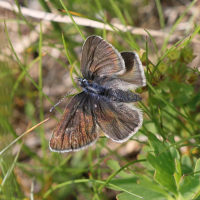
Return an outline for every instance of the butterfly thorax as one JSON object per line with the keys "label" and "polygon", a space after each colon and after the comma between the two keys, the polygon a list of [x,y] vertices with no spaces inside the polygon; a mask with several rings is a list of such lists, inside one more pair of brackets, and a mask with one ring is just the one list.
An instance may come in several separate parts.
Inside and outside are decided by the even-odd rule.
{"label": "butterfly thorax", "polygon": [[90,81],[86,79],[80,78],[78,78],[79,83],[81,87],[82,87],[85,92],[85,93],[90,94],[92,93],[96,95],[103,96],[108,99],[112,101],[123,102],[129,103],[130,102],[136,102],[141,100],[141,97],[138,95],[132,92],[128,91],[124,91],[119,89],[115,89],[107,88],[96,83],[97,82]]}
{"label": "butterfly thorax", "polygon": [[93,93],[103,95],[105,91],[105,88],[104,88],[98,84],[93,82],[86,79],[79,78],[78,81],[79,79],[79,83],[82,88],[83,88],[86,93]]}

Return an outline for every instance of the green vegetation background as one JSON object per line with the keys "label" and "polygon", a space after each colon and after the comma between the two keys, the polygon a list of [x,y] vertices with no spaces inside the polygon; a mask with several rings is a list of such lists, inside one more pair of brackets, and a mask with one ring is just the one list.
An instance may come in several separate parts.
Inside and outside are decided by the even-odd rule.
{"label": "green vegetation background", "polygon": [[[197,15],[189,10],[199,6],[195,0],[186,6],[181,4],[167,5],[173,7],[182,6],[184,11],[179,14],[171,27],[167,27],[163,9],[167,8],[163,1],[150,1],[144,0],[139,3],[128,0],[121,1],[115,0],[104,1],[76,0],[61,1],[52,0],[48,1],[38,0],[44,12],[55,12],[62,15],[86,17],[95,21],[107,24],[111,27],[112,31],[73,24],[51,22],[47,31],[43,31],[46,25],[39,21],[17,14],[15,18],[0,19],[3,26],[1,37],[4,38],[0,52],[4,59],[0,63],[0,159],[0,199],[56,199],[61,200],[70,199],[106,199],[133,200],[142,198],[146,199],[171,200],[176,199],[185,200],[198,198],[200,194],[200,162],[199,158],[200,124],[200,90],[197,83],[199,79],[198,66],[188,66],[195,58],[193,40],[197,37],[199,42],[200,27],[199,22],[194,20]],[[137,51],[145,68],[147,86],[136,90],[144,98],[137,106],[144,110],[144,122],[142,127],[131,141],[135,141],[139,144],[140,150],[126,156],[127,152],[119,153],[126,143],[120,145],[113,150],[109,145],[110,140],[102,136],[97,143],[88,149],[79,152],[60,154],[51,152],[48,148],[48,140],[56,123],[54,116],[62,110],[57,108],[51,116],[49,110],[53,104],[76,84],[74,78],[79,72],[81,47],[85,39],[91,35],[99,35],[108,41],[120,51]],[[12,31],[9,23],[16,23],[18,28],[15,32],[20,39],[26,34],[23,27],[28,27],[28,32],[34,29],[35,25],[40,25],[39,37],[20,57],[15,51],[12,44]],[[132,34],[128,31],[121,31],[111,25],[115,21],[122,24],[146,28],[146,36]],[[167,35],[161,42],[147,29],[162,29]],[[184,19],[192,27],[180,33],[175,29]],[[22,139],[17,137],[50,116],[53,117],[43,124],[32,130]],[[49,53],[51,48],[58,49],[61,53],[60,57],[56,58]],[[9,47],[12,51],[12,55],[8,56],[1,50],[5,47]],[[64,75],[66,86],[61,87],[56,80],[62,80]],[[48,59],[52,59],[56,64],[49,67]],[[153,8],[149,13],[153,18],[148,20],[148,8]],[[176,40],[170,41],[171,35],[177,35]],[[32,146],[25,141],[36,141]],[[64,9],[65,11],[58,13],[57,9]],[[60,107],[64,108],[66,103],[62,103]],[[9,146],[16,138],[16,142]]]}

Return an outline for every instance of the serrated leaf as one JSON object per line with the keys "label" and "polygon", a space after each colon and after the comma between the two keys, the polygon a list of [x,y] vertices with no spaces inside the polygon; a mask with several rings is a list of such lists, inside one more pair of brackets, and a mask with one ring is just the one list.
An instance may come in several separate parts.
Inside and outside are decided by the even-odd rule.
{"label": "serrated leaf", "polygon": [[[135,179],[114,179],[110,181],[112,182],[111,183],[117,186],[135,194],[139,196],[144,197],[144,199],[146,199],[151,200],[149,199],[158,200],[169,200],[164,195],[155,191],[153,191],[140,185],[135,182]],[[124,192],[117,195],[117,199],[120,200],[137,200],[141,199],[130,194]]]}
{"label": "serrated leaf", "polygon": [[174,177],[173,175],[169,175],[166,171],[157,171],[156,169],[155,174],[155,181],[156,181],[161,185],[171,192],[175,194],[177,194],[177,189]]}
{"label": "serrated leaf", "polygon": [[155,170],[164,171],[166,171],[169,175],[173,175],[175,172],[175,165],[174,161],[170,155],[166,151],[164,152],[158,156],[155,156],[150,153],[148,153],[147,158],[148,161],[152,166]]}
{"label": "serrated leaf", "polygon": [[166,196],[167,197],[169,197],[169,195],[163,188],[159,187],[156,183],[151,181],[147,179],[140,179],[138,182],[138,184],[153,191],[158,192]]}
{"label": "serrated leaf", "polygon": [[175,170],[175,165],[174,160],[170,154],[170,153],[166,151],[164,152],[158,156],[155,156],[150,153],[147,155],[147,159],[148,161],[156,171],[155,174],[155,180],[161,185],[167,189],[175,194],[177,193],[175,180],[173,174],[174,176]]}
{"label": "serrated leaf", "polygon": [[[106,161],[106,162],[109,168],[110,167],[112,170],[117,171],[121,168],[121,167],[118,162],[118,161],[110,159]],[[130,178],[134,176],[123,171],[122,171],[117,174],[123,178]]]}

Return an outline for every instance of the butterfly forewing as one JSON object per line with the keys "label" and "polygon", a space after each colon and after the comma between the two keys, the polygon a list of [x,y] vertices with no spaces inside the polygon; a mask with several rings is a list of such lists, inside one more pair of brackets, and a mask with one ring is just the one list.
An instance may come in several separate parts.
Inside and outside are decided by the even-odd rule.
{"label": "butterfly forewing", "polygon": [[125,70],[125,66],[124,61],[121,56],[119,52],[111,45],[105,41],[100,37],[96,36],[91,36],[89,37],[88,37],[83,46],[82,53],[81,64],[81,68],[82,74],[84,78],[89,80],[93,80],[95,76],[101,76],[99,77],[106,76],[111,76],[114,74],[119,73],[123,73]]}
{"label": "butterfly forewing", "polygon": [[83,92],[81,92],[81,93],[75,96],[70,102],[65,109],[63,116],[57,125],[55,129],[49,144],[52,151],[60,152],[64,152],[77,151],[86,148],[91,145],[95,143],[98,138],[98,134],[96,128],[96,124],[94,119],[92,115],[92,109],[90,100],[88,95]]}

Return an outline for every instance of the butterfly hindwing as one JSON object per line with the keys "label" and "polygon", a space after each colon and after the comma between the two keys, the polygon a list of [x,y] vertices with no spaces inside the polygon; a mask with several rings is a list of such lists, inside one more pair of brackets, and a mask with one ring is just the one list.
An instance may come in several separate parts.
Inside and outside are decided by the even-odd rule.
{"label": "butterfly hindwing", "polygon": [[136,108],[132,105],[119,102],[109,101],[107,98],[103,97],[100,98],[96,95],[92,95],[94,96],[93,100],[94,108],[94,115],[95,115],[98,126],[102,129],[106,136],[110,138],[114,141],[121,143],[126,141],[136,133],[141,126],[143,121],[142,114],[140,110]]}
{"label": "butterfly hindwing", "polygon": [[107,88],[118,89],[122,90],[135,89],[139,87],[147,86],[146,85],[146,80],[142,64],[137,53],[133,52],[122,52],[121,55],[124,61],[126,69],[124,73],[116,74],[118,75],[100,77],[100,76],[95,77],[94,80],[96,82],[99,84],[100,84]]}
{"label": "butterfly hindwing", "polygon": [[137,53],[133,52],[122,52],[121,55],[123,57],[125,64],[126,68],[126,72],[123,74],[118,75],[118,78],[123,81],[130,83],[134,85],[134,88],[141,87],[145,86],[146,84],[146,79],[144,73],[143,67],[141,62]]}
{"label": "butterfly hindwing", "polygon": [[90,96],[83,92],[81,92],[72,99],[65,109],[63,116],[57,125],[55,129],[49,144],[51,150],[57,152],[63,152],[78,151],[87,147],[90,146],[96,142],[98,138],[98,134],[96,128],[96,124],[94,118],[92,114],[92,109],[91,102],[89,97]]}

